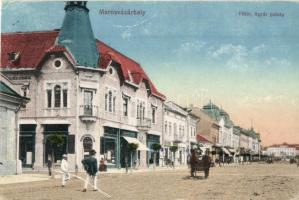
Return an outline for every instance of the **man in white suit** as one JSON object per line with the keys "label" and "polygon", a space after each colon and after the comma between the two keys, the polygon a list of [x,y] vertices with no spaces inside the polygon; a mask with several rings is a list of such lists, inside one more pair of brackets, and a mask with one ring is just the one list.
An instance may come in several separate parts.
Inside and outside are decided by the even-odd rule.
{"label": "man in white suit", "polygon": [[65,185],[65,182],[70,179],[70,175],[68,169],[67,155],[65,154],[64,153],[63,158],[61,162],[62,179],[62,187],[66,186]]}

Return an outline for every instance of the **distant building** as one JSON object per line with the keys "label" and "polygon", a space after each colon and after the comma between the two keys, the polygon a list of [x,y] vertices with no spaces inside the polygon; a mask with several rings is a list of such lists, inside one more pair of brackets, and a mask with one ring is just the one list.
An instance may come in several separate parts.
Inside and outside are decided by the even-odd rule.
{"label": "distant building", "polygon": [[[189,112],[188,112],[180,106],[175,103],[170,101],[164,104],[164,128],[163,137],[164,157],[166,158],[175,159],[175,162],[182,165],[187,164],[187,156],[191,149],[192,145],[196,143],[196,124],[198,120],[196,116]],[[174,145],[178,146],[178,150],[176,154],[176,158],[172,158],[172,155],[169,149],[169,147]]]}
{"label": "distant building", "polygon": [[201,108],[190,106],[187,110],[197,117],[199,118],[199,119],[196,126],[197,132],[196,134],[199,134],[206,138],[214,144],[218,143],[219,139],[219,131],[220,127],[217,121],[216,121],[211,117],[200,109]]}
{"label": "distant building", "polygon": [[226,147],[232,148],[233,146],[233,123],[228,114],[228,113],[211,102],[208,102],[210,103],[204,106],[203,105],[202,111],[208,115],[214,120],[217,122],[220,127],[218,141],[219,145]]}
{"label": "distant building", "polygon": [[299,144],[293,144],[283,143],[281,144],[275,144],[264,148],[267,150],[265,151],[266,155],[271,156],[282,158],[296,157],[294,156],[299,155],[298,153],[299,145]]}

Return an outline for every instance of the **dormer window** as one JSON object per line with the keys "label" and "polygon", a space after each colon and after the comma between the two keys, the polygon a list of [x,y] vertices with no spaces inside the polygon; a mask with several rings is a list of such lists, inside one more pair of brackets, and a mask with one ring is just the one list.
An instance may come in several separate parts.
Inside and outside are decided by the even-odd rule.
{"label": "dormer window", "polygon": [[10,52],[9,54],[8,52],[8,57],[9,61],[14,62],[18,60],[20,56],[20,53],[18,52]]}

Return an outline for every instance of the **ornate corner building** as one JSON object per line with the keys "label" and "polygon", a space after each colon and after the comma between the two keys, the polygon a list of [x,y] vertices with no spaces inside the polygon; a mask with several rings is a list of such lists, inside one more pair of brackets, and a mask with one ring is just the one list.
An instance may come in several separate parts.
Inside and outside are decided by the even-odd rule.
{"label": "ornate corner building", "polygon": [[101,41],[94,37],[89,17],[89,11],[85,2],[75,1],[66,3],[65,14],[61,29],[48,31],[7,33],[1,34],[1,73],[17,84],[19,90],[24,97],[30,98],[29,103],[19,111],[19,158],[24,166],[39,168],[44,166],[51,156],[51,145],[48,139],[50,135],[57,134],[64,138],[64,143],[55,153],[55,159],[60,160],[62,154],[68,153],[70,165],[73,169],[77,167],[82,170],[81,161],[90,149],[95,149],[98,156],[106,159],[109,167],[124,167],[128,149],[127,148],[128,143],[133,140],[139,144],[136,157],[140,163],[140,167],[146,167],[149,161],[153,155],[150,150],[153,143],[161,143],[163,106],[166,97],[158,91],[155,86],[139,64]]}

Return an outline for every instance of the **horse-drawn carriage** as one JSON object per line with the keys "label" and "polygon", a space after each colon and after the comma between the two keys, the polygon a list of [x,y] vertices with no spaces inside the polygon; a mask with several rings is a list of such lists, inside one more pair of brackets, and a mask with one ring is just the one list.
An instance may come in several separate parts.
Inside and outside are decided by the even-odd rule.
{"label": "horse-drawn carriage", "polygon": [[205,175],[205,177],[206,179],[209,175],[209,168],[211,167],[212,161],[211,163],[211,159],[209,156],[209,151],[206,151],[205,155],[202,155],[202,151],[199,147],[198,149],[192,149],[191,152],[190,163],[191,173],[191,177],[192,177],[196,176],[196,172],[199,171],[203,171]]}

